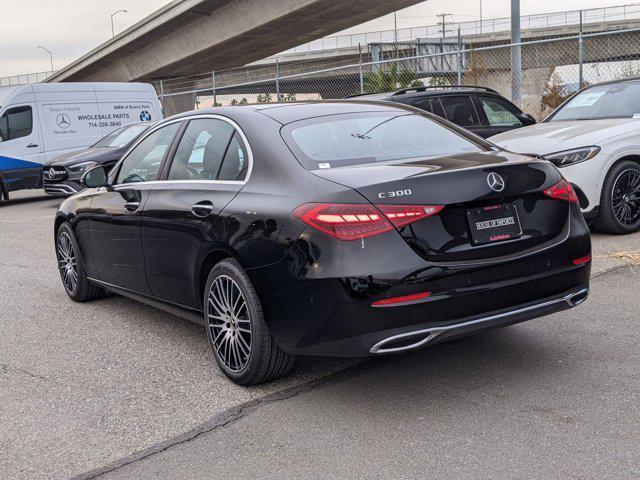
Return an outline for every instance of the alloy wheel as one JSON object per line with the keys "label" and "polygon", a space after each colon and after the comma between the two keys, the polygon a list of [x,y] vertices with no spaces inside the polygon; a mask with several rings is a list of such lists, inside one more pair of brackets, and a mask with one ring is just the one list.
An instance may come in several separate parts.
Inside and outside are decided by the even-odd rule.
{"label": "alloy wheel", "polygon": [[640,222],[640,171],[635,169],[626,169],[620,173],[614,182],[612,192],[612,205],[615,218],[623,227],[636,227]]}
{"label": "alloy wheel", "polygon": [[66,232],[62,232],[58,238],[58,257],[59,267],[64,285],[70,294],[75,294],[77,290],[78,284],[77,259],[73,244],[70,237]]}
{"label": "alloy wheel", "polygon": [[223,364],[232,372],[237,373],[243,370],[248,364],[251,354],[252,336],[250,315],[245,297],[236,282],[230,277],[226,275],[220,275],[213,282],[210,289],[208,299],[208,323],[215,352]]}

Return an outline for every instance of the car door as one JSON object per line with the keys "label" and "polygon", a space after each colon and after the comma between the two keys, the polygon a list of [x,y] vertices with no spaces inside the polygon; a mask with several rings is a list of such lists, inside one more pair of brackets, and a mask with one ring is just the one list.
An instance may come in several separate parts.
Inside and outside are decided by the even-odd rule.
{"label": "car door", "polygon": [[476,133],[482,137],[487,138],[513,129],[522,127],[523,123],[517,116],[522,113],[516,106],[507,101],[497,97],[489,96],[477,96],[475,99],[478,112],[480,113],[482,126],[476,129]]}
{"label": "car door", "polygon": [[241,191],[249,166],[249,150],[244,136],[230,120],[220,116],[198,117],[190,120],[174,150],[172,158],[164,170],[162,179],[152,190],[144,207],[143,244],[146,260],[147,275],[152,293],[155,297],[174,303],[195,308],[201,308],[196,289],[196,267],[207,246],[215,241],[209,234],[221,211]]}
{"label": "car door", "polygon": [[180,127],[180,123],[176,122],[154,130],[133,147],[112,172],[110,178],[111,185],[101,188],[91,204],[89,231],[94,254],[96,275],[98,280],[138,293],[151,294],[146,275],[141,231],[142,221],[142,210],[157,179],[162,164]]}

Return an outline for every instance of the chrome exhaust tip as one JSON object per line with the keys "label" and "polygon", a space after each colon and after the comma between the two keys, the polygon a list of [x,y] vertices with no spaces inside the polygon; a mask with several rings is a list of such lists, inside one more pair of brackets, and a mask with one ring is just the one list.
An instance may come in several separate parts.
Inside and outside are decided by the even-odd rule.
{"label": "chrome exhaust tip", "polygon": [[428,344],[441,334],[447,332],[455,332],[467,327],[498,321],[507,321],[511,318],[517,315],[542,309],[555,305],[560,307],[564,303],[570,307],[576,307],[585,301],[589,294],[589,289],[585,288],[577,292],[574,292],[558,298],[515,310],[456,324],[440,327],[436,327],[399,334],[388,337],[380,341],[371,347],[370,353],[375,354],[395,353],[415,349]]}
{"label": "chrome exhaust tip", "polygon": [[584,289],[567,298],[567,302],[570,306],[575,307],[579,305],[585,301],[588,297],[589,293],[589,289]]}
{"label": "chrome exhaust tip", "polygon": [[[427,344],[444,331],[440,329],[434,329],[435,331],[428,329],[426,330],[420,330],[406,334],[401,334],[389,337],[378,342],[370,349],[370,353],[376,354],[395,353],[418,348]],[[393,344],[397,344],[394,348]]]}

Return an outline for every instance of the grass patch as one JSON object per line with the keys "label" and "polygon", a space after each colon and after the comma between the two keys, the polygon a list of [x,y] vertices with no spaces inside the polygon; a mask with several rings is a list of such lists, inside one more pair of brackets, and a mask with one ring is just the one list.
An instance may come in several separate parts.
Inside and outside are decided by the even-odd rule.
{"label": "grass patch", "polygon": [[605,255],[598,255],[598,257],[603,258],[615,259],[626,260],[630,264],[636,266],[640,266],[640,250],[633,250],[631,251],[627,251],[615,252]]}

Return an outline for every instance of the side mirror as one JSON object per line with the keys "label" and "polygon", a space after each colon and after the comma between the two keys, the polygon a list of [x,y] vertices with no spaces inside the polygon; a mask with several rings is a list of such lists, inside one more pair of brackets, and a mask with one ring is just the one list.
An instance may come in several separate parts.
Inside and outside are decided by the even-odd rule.
{"label": "side mirror", "polygon": [[527,125],[531,125],[536,124],[536,119],[531,115],[525,112],[522,112],[519,117],[523,124],[529,126]]}
{"label": "side mirror", "polygon": [[80,181],[83,187],[88,188],[94,188],[103,187],[108,185],[108,177],[106,168],[103,166],[96,166],[83,174]]}

